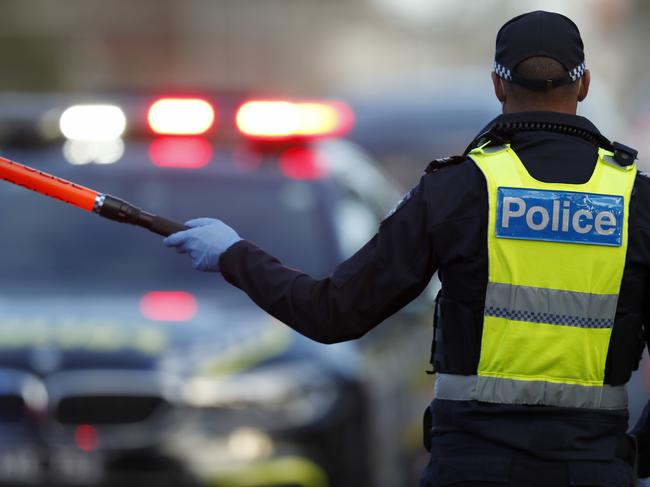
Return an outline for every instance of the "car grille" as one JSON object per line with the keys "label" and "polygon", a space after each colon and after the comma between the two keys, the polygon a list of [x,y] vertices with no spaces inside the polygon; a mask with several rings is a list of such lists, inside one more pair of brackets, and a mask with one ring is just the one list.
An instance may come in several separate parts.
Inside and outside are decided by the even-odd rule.
{"label": "car grille", "polygon": [[67,397],[60,400],[55,414],[58,421],[64,424],[116,424],[133,423],[145,421],[155,413],[158,408],[164,406],[166,400],[156,396],[125,396],[114,395],[110,396],[83,396]]}

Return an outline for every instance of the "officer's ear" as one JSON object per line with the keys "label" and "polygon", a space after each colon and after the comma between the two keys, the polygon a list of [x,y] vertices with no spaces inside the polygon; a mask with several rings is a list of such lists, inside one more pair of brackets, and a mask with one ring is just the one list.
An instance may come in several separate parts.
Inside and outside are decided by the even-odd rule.
{"label": "officer's ear", "polygon": [[580,85],[578,93],[578,101],[581,102],[587,97],[589,91],[590,81],[590,72],[588,68],[580,79]]}
{"label": "officer's ear", "polygon": [[505,90],[502,79],[493,71],[491,74],[492,80],[494,86],[494,90],[496,98],[502,103],[506,103],[506,97]]}

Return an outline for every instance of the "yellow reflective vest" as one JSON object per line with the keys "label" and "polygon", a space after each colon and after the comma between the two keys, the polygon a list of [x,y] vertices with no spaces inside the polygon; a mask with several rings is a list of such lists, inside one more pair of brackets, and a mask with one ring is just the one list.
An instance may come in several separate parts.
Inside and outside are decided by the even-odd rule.
{"label": "yellow reflective vest", "polygon": [[436,397],[443,399],[472,400],[509,404],[531,404],[602,409],[623,409],[628,405],[624,386],[604,385],[605,366],[627,251],[629,204],[636,173],[634,165],[623,167],[614,161],[612,153],[601,148],[592,177],[584,184],[545,183],[533,178],[510,146],[491,147],[487,145],[473,150],[470,155],[484,175],[487,183],[489,210],[487,237],[489,271],[479,365],[476,376],[437,374]]}

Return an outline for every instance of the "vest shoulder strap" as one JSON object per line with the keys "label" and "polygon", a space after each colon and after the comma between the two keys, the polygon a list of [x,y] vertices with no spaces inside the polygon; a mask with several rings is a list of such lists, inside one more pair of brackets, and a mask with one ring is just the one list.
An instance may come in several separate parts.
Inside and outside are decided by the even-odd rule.
{"label": "vest shoulder strap", "polygon": [[612,150],[614,154],[613,159],[620,165],[624,167],[632,165],[637,158],[638,151],[630,147],[625,145],[618,142],[612,142]]}

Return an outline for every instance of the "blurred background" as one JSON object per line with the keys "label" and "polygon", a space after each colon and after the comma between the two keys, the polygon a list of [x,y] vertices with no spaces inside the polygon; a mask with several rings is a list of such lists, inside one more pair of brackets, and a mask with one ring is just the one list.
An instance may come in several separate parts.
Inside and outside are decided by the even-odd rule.
{"label": "blurred background", "polygon": [[[380,219],[418,179],[430,159],[461,153],[476,133],[501,110],[492,93],[490,78],[496,32],[511,17],[535,9],[556,11],[573,18],[582,32],[593,90],[580,109],[608,137],[639,149],[640,168],[650,168],[650,65],[646,60],[650,3],[644,0],[434,0],[1,0],[0,11],[0,146],[4,155],[107,192],[179,221],[204,214],[221,218],[292,265],[323,276],[372,236]],[[0,434],[0,480],[6,483],[80,485],[206,485],[239,487],[413,486],[427,458],[421,447],[421,414],[432,395],[433,379],[427,375],[434,283],[412,306],[356,343],[331,346],[314,345],[274,322],[222,282],[195,273],[143,231],[117,226],[5,184],[0,190],[0,221],[17,230],[0,244]],[[328,119],[312,133],[277,134],[277,127],[249,127],[238,111],[246,101],[324,100],[319,113]],[[166,116],[176,121],[208,114],[205,128],[159,128],[151,111],[157,101],[192,99],[208,103]],[[648,368],[643,365],[630,384],[632,418],[637,416],[648,395]],[[91,106],[90,119],[76,118],[71,132],[62,123],[67,109]],[[88,134],[97,119],[118,121],[114,135]],[[302,106],[254,107],[275,120]]]}
{"label": "blurred background", "polygon": [[[522,0],[469,0],[460,5],[450,0],[356,0],[352,1],[282,0],[144,0],[105,2],[94,0],[3,0],[0,21],[0,58],[3,62],[2,90],[88,92],[196,86],[219,90],[253,90],[258,93],[352,97],[360,103],[368,100],[405,105],[424,104],[429,111],[444,100],[458,107],[494,108],[489,83],[495,33],[505,20],[527,10],[542,8],[566,14],[579,25],[585,42],[587,65],[593,71],[594,89],[583,108],[610,138],[636,143],[642,154],[644,137],[637,134],[639,125],[646,124],[648,65],[642,61],[648,33],[646,28],[650,4],[642,0],[579,0],[574,2]],[[423,158],[461,151],[465,140],[452,141],[460,145],[430,150]],[[485,116],[467,130],[480,128]]]}
{"label": "blurred background", "polygon": [[[45,0],[3,0],[0,21],[0,58],[3,62],[2,90],[85,92],[149,90],[192,86],[222,91],[245,90],[276,95],[341,96],[359,103],[359,121],[379,114],[363,110],[365,103],[384,102],[378,109],[426,110],[425,124],[442,112],[444,101],[457,110],[476,109],[476,120],[463,136],[479,129],[495,109],[489,81],[495,34],[504,21],[522,12],[541,8],[565,13],[579,25],[585,42],[587,65],[593,71],[594,91],[582,108],[610,139],[623,140],[643,152],[645,140],[639,128],[647,124],[648,97],[645,88],[649,76],[643,56],[648,34],[646,27],[650,4],[642,0],[580,0],[569,3],[558,0],[467,0],[462,6],[450,0],[356,0],[352,1],[282,0],[141,0],[112,2],[109,6],[100,0],[66,0],[56,3]],[[429,158],[461,151],[467,138],[459,137],[442,146],[429,144],[428,150],[419,154],[421,165]],[[416,136],[433,141],[438,131],[419,129]],[[398,152],[388,170],[401,174],[398,158],[407,156]]]}

